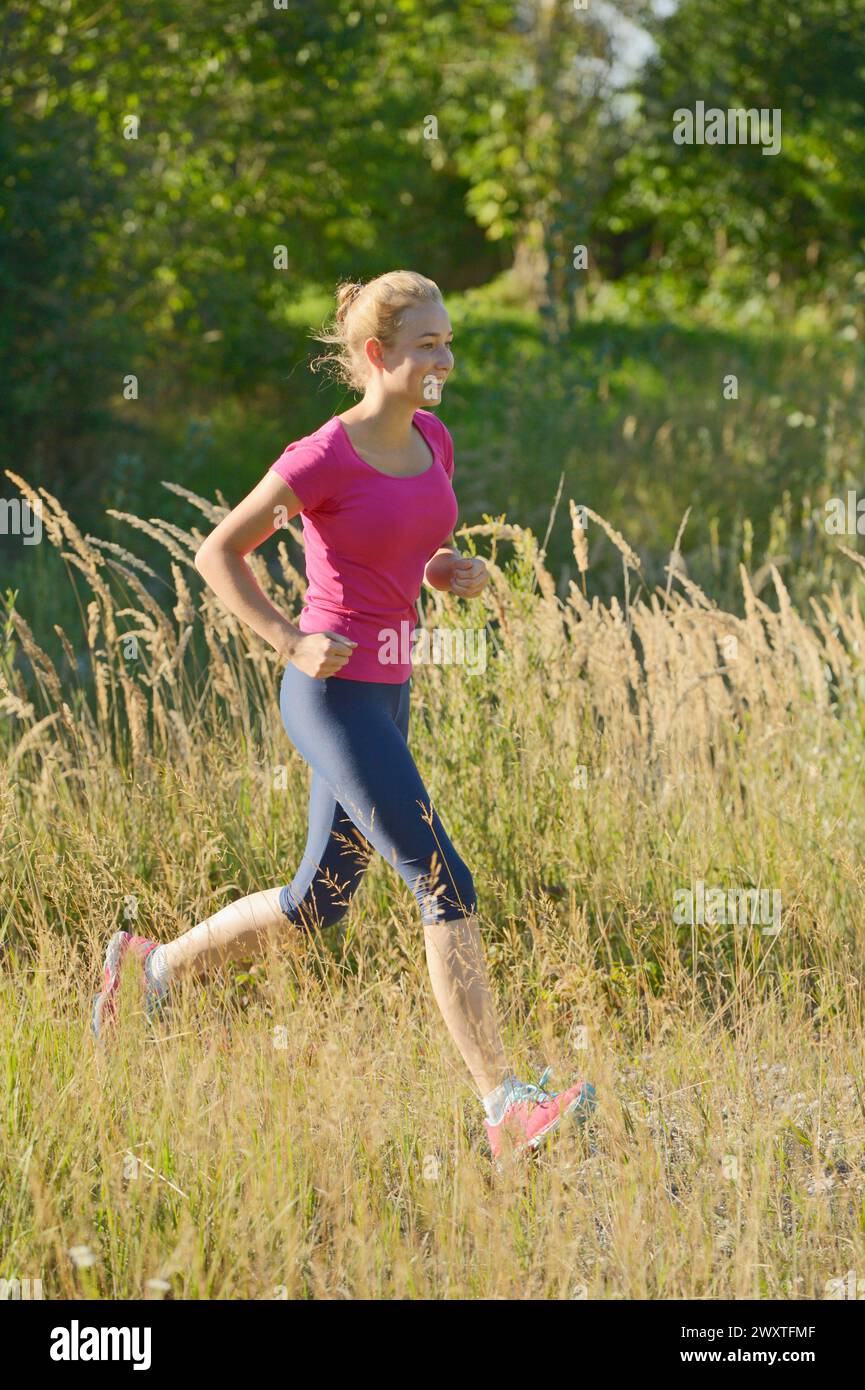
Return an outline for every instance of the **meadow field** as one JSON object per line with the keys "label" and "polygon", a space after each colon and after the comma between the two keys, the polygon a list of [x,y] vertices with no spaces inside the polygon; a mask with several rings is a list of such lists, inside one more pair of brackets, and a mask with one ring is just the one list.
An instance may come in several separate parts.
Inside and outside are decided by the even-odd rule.
{"label": "meadow field", "polygon": [[[566,485],[546,523],[569,538],[568,574],[550,565],[542,531],[487,517],[456,529],[460,547],[486,557],[492,582],[470,603],[424,589],[424,624],[485,659],[418,662],[413,680],[411,746],[434,802],[476,881],[483,934],[507,1043],[520,1077],[551,1067],[554,1087],[582,1075],[596,1084],[599,1109],[586,1129],[563,1132],[537,1158],[496,1173],[486,1152],[482,1110],[429,990],[416,903],[396,873],[375,857],[344,921],[316,937],[287,928],[265,956],[180,985],[164,1018],[147,1022],[131,979],[123,984],[121,1035],[108,1055],[94,1047],[88,1022],[106,938],[121,925],[166,941],[240,895],[289,881],[305,844],[308,771],[279,722],[275,653],[228,614],[195,573],[191,557],[224,505],[168,482],[185,525],[113,509],[124,543],[84,533],[50,491],[9,470],[19,494],[37,504],[59,576],[40,601],[7,592],[0,686],[0,796],[3,868],[0,1040],[2,1058],[0,1208],[6,1277],[41,1279],[45,1298],[294,1298],[826,1299],[865,1275],[865,1095],[862,1028],[865,661],[861,558],[840,547],[832,561],[846,576],[794,603],[777,564],[735,568],[738,601],[721,605],[659,546],[656,575],[585,495]],[[291,616],[300,611],[299,528],[292,523],[250,559],[259,584]],[[47,653],[33,634],[50,621],[64,660]],[[620,578],[599,594],[591,589],[595,565]],[[55,620],[69,609],[80,616],[74,632]]]}
{"label": "meadow field", "polygon": [[[806,1301],[865,1298],[865,623],[865,407],[865,0],[603,0],[504,0],[476,5],[443,0],[163,0],[158,6],[5,0],[0,50],[0,1301],[23,1298],[113,1300],[591,1300],[577,1354],[596,1344],[606,1367],[629,1349],[617,1321],[644,1300],[651,1337],[627,1339],[636,1358],[665,1352],[662,1318],[719,1319],[723,1300]],[[205,535],[252,491],[284,449],[356,404],[361,391],[320,362],[339,299],[398,268],[435,281],[453,328],[453,365],[437,408],[454,441],[458,547],[487,561],[491,582],[472,601],[424,588],[408,742],[446,829],[471,871],[503,1034],[519,1079],[594,1083],[598,1109],[531,1158],[498,1171],[488,1153],[482,1104],[434,1002],[417,900],[377,855],[345,917],[325,931],[273,933],[264,954],[176,984],[164,1015],[148,1020],[133,977],[124,981],[116,1046],[98,1049],[89,1027],[107,941],[120,928],[167,942],[241,896],[291,882],[306,843],[309,770],[279,718],[280,660],[204,583],[192,560]],[[305,593],[300,517],[247,557],[263,592],[296,623]],[[252,1341],[225,1318],[213,1338],[179,1341],[200,1380],[205,1356],[267,1343],[259,1308]],[[370,339],[400,341],[359,310],[344,321],[359,366]],[[683,141],[681,116],[700,113],[700,134]],[[841,1347],[836,1320],[816,1355]]]}

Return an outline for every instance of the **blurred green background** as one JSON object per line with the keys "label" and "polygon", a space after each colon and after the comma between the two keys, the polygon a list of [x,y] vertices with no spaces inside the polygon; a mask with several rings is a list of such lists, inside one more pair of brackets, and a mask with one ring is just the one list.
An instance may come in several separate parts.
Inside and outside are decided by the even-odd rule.
{"label": "blurred green background", "polygon": [[[105,512],[107,507],[190,526],[202,520],[163,480],[236,504],[286,445],[355,400],[308,367],[338,279],[413,267],[439,282],[456,332],[456,366],[439,412],[454,436],[461,523],[501,514],[545,537],[557,491],[602,513],[639,551],[649,583],[661,583],[681,517],[691,508],[681,547],[687,572],[721,603],[739,605],[738,565],[775,561],[797,601],[855,573],[824,528],[824,501],[855,487],[860,476],[865,275],[865,0],[813,0],[779,6],[769,0],[587,1],[517,0],[285,0],[156,0],[143,8],[88,0],[7,0],[0,22],[0,364],[2,466],[56,495],[83,531],[129,546],[164,572],[164,550]],[[0,533],[3,590],[20,589],[18,605],[47,646],[75,599],[54,549]],[[676,145],[672,111],[698,102],[781,111],[782,151],[767,157],[758,145]],[[575,573],[566,500],[548,531],[547,562],[563,593]],[[590,593],[621,587],[621,557],[591,532]],[[20,494],[0,472],[0,499]],[[138,399],[125,399],[124,382],[137,377]],[[574,267],[574,247],[586,247],[586,268]],[[739,395],[724,398],[731,374]]]}

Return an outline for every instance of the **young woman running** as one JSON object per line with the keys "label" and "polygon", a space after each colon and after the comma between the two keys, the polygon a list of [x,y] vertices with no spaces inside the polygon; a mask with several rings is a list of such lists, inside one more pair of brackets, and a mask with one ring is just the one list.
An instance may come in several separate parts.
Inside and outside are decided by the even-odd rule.
{"label": "young woman running", "polygon": [[[410,652],[421,580],[468,599],[480,593],[489,579],[482,559],[459,557],[453,533],[459,511],[452,485],[454,462],[451,433],[425,404],[436,404],[453,365],[451,325],[437,284],[418,273],[396,270],[362,284],[340,285],[335,323],[320,339],[338,348],[327,360],[362,400],[309,435],[290,443],[256,487],[216,527],[196,552],[195,566],[228,609],[269,642],[285,661],[279,708],[289,738],[312,768],[307,845],[292,883],[249,894],[166,944],[120,931],[111,938],[106,954],[103,989],[93,1004],[93,1032],[103,1037],[116,1014],[121,962],[137,958],[149,1013],[160,1006],[172,980],[259,952],[268,935],[335,923],[345,915],[373,849],[383,855],[409,885],[419,905],[433,993],[453,1040],[480,1092],[492,1155],[497,1161],[505,1144],[517,1151],[534,1147],[569,1115],[581,1120],[594,1104],[594,1088],[582,1080],[559,1094],[545,1089],[546,1070],[537,1085],[516,1081],[499,1035],[478,929],[474,882],[432,805],[407,743],[412,670]],[[298,628],[273,606],[255,581],[244,557],[301,512],[308,586]]]}

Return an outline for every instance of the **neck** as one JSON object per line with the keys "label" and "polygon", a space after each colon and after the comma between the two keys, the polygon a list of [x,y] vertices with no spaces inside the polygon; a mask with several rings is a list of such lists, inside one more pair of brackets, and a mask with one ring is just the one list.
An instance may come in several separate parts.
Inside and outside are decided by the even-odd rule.
{"label": "neck", "polygon": [[350,424],[364,425],[374,434],[375,440],[384,449],[392,448],[396,450],[406,446],[410,440],[413,420],[417,407],[410,402],[399,398],[365,398],[341,417]]}

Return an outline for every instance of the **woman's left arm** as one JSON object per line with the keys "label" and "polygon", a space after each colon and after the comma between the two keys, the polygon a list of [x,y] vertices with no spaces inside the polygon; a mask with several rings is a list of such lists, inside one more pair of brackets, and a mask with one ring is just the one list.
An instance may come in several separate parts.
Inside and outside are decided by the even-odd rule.
{"label": "woman's left arm", "polygon": [[458,551],[453,532],[429,560],[425,569],[426,582],[430,584],[430,579],[426,577],[426,569],[435,565],[439,573],[433,572],[433,577],[438,581],[442,576],[442,563],[438,557],[450,555],[456,557],[451,563],[450,582],[445,586],[437,582],[430,586],[435,588],[444,587],[446,591],[465,598],[476,597],[487,584],[489,577],[483,560],[479,557],[462,557]]}

